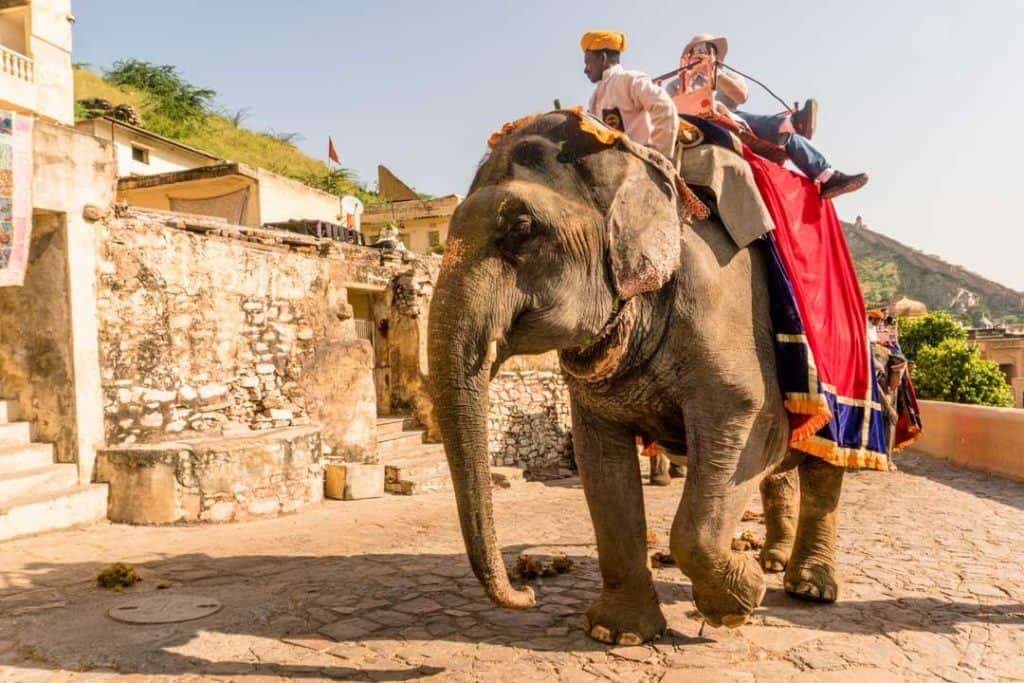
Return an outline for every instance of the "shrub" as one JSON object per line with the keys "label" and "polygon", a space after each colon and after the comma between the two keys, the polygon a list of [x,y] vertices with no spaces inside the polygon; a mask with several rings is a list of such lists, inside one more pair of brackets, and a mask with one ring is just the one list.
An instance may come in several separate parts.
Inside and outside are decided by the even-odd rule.
{"label": "shrub", "polygon": [[914,384],[920,397],[925,399],[992,406],[1013,407],[1013,396],[1012,391],[997,363],[980,358],[980,351],[961,338],[947,337],[934,346],[926,345],[919,347],[913,373]]}
{"label": "shrub", "polygon": [[915,361],[920,350],[926,346],[937,346],[946,339],[967,340],[967,332],[950,314],[944,311],[935,311],[921,317],[912,319],[901,318],[899,322],[899,336],[900,346],[909,360]]}
{"label": "shrub", "polygon": [[146,127],[156,133],[170,137],[177,137],[199,129],[210,115],[216,93],[211,89],[197,87],[186,81],[173,65],[157,65],[137,59],[117,60],[111,69],[105,71],[106,80],[117,85],[136,89],[146,94],[146,105],[144,116]]}

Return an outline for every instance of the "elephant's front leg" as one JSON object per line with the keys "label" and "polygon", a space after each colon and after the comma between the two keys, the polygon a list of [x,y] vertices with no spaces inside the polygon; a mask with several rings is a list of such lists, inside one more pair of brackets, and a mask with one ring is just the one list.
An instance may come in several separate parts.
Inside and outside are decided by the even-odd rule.
{"label": "elephant's front leg", "polygon": [[606,643],[637,644],[653,639],[663,632],[666,626],[647,562],[646,525],[641,479],[634,434],[624,427],[601,420],[573,401],[573,437],[576,460],[595,531],[603,586],[601,595],[584,616],[584,629],[592,638]]}
{"label": "elephant's front leg", "polygon": [[694,603],[706,620],[714,626],[738,627],[743,624],[764,598],[766,587],[761,567],[753,556],[731,550],[732,539],[743,512],[772,457],[771,450],[778,448],[778,428],[764,421],[751,420],[745,424],[740,421],[721,423],[696,435],[682,502],[674,522],[671,537],[671,551],[679,566],[692,582]]}
{"label": "elephant's front leg", "polygon": [[821,602],[834,602],[838,595],[838,586],[835,576],[837,514],[844,470],[813,456],[806,456],[799,467],[800,493],[799,519],[795,544],[784,578],[785,591],[796,597]]}

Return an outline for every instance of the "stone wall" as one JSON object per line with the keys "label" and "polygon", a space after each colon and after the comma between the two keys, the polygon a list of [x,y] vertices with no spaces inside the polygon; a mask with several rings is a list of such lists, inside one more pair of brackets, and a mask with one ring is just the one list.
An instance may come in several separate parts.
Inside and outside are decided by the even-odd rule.
{"label": "stone wall", "polygon": [[213,434],[238,435],[252,431],[324,422],[324,442],[340,460],[373,461],[376,456],[373,356],[369,343],[357,338],[345,291],[349,284],[388,282],[392,275],[376,250],[332,244],[212,222],[167,213],[121,210],[102,221],[99,236],[98,306],[100,322],[101,369],[107,445],[160,442]]}
{"label": "stone wall", "polygon": [[160,524],[186,522],[226,522],[290,512],[322,500],[324,491],[320,431],[313,427],[298,427],[271,431],[256,438],[209,438],[115,447],[100,451],[97,466],[98,480],[109,483],[108,515],[111,521],[138,524]]}
{"label": "stone wall", "polygon": [[[909,448],[945,459],[958,466],[981,471],[1024,482],[1024,410],[923,400],[919,402],[923,426],[921,438]],[[899,455],[895,463],[899,466]]]}
{"label": "stone wall", "polygon": [[429,307],[440,266],[440,256],[427,255],[412,263],[412,267],[394,279],[391,286],[389,311],[387,352],[390,371],[390,391],[389,401],[391,412],[398,414],[410,414],[427,429],[428,437],[436,442],[440,437],[436,427],[427,385],[429,374],[428,362],[427,331]]}
{"label": "stone wall", "polygon": [[571,442],[571,424],[568,389],[560,373],[548,371],[503,371],[496,376],[490,385],[489,448],[492,464],[499,466],[515,466],[525,469],[534,479],[568,475],[574,467]]}

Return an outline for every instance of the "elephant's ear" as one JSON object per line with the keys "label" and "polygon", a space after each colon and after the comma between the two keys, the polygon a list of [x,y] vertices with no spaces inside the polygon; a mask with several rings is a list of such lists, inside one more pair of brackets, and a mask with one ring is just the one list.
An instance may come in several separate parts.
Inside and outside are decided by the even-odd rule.
{"label": "elephant's ear", "polygon": [[681,232],[675,189],[664,175],[644,163],[644,167],[629,175],[616,192],[608,214],[611,270],[619,296],[626,299],[642,293],[659,289],[670,279],[680,262],[680,242]]}

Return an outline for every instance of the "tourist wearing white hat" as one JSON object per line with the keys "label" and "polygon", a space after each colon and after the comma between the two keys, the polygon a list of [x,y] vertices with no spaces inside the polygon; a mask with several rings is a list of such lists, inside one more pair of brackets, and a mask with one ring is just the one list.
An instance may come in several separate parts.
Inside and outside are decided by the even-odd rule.
{"label": "tourist wearing white hat", "polygon": [[[802,108],[795,111],[771,115],[756,114],[738,109],[748,100],[748,89],[742,76],[720,65],[715,78],[715,110],[746,126],[761,139],[783,146],[794,165],[808,178],[819,183],[822,198],[831,198],[860,189],[869,181],[866,173],[849,175],[834,169],[823,154],[810,142],[816,124],[817,104],[814,100],[807,100]],[[709,54],[718,63],[723,62],[728,50],[727,38],[704,33],[694,36],[683,48],[682,59],[684,63]],[[679,86],[679,80],[675,79],[664,86],[671,96]]]}

